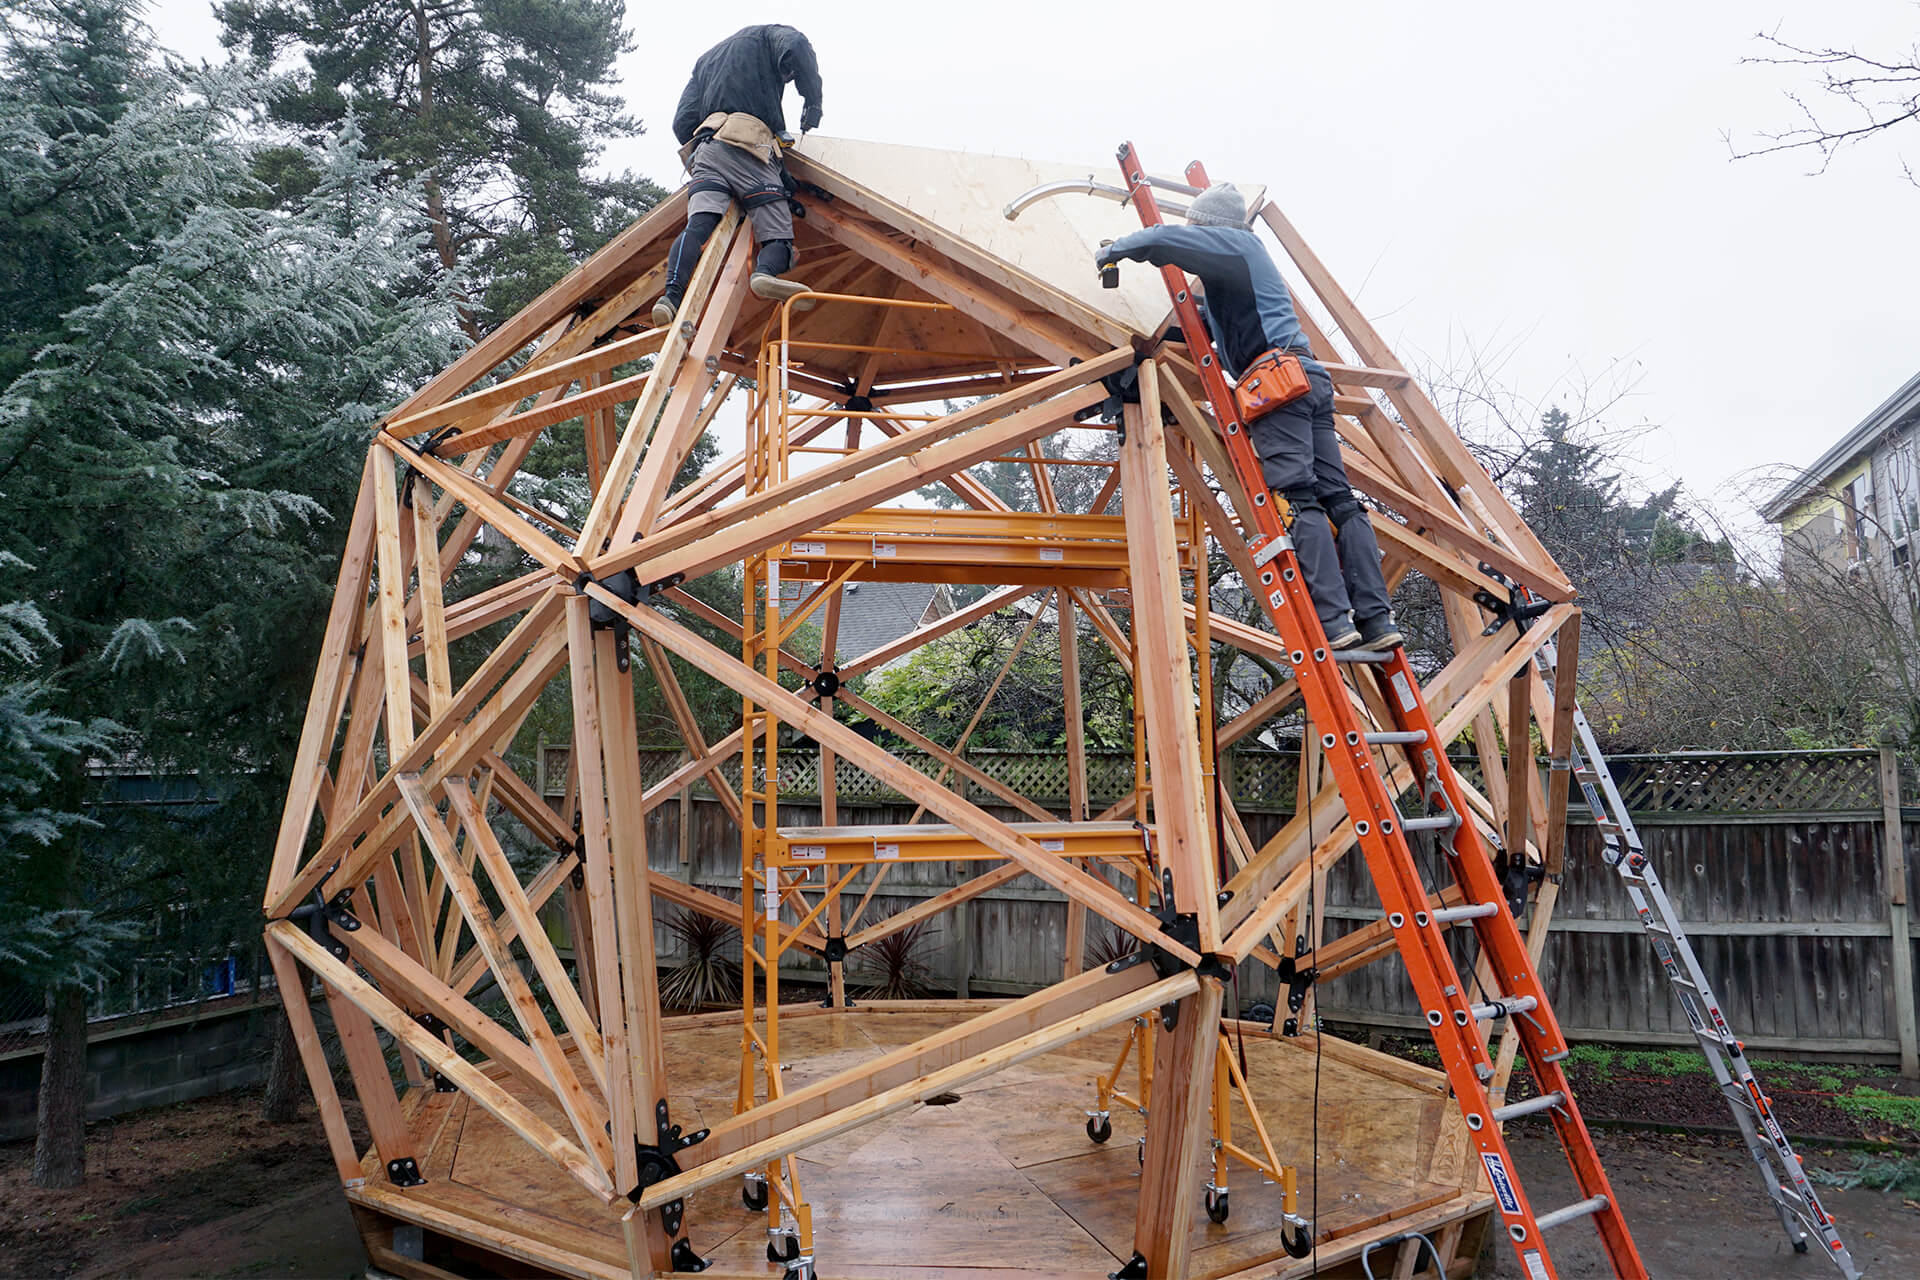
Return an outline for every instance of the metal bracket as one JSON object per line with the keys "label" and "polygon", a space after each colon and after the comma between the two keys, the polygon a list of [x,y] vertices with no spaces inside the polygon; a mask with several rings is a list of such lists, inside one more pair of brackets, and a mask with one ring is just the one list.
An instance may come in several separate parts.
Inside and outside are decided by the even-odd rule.
{"label": "metal bracket", "polygon": [[1147,1260],[1144,1255],[1136,1251],[1128,1262],[1118,1270],[1108,1274],[1109,1280],[1147,1280],[1149,1274]]}
{"label": "metal bracket", "polygon": [[[573,840],[556,842],[554,846],[556,857],[555,866],[563,866],[571,859],[575,864],[569,876],[573,889],[578,890],[585,888],[585,847],[577,826]],[[579,820],[576,814],[576,824]]]}
{"label": "metal bracket", "polygon": [[[683,1137],[681,1127],[671,1123],[667,1101],[663,1098],[657,1101],[655,1108],[657,1143],[653,1145],[642,1144],[636,1135],[635,1143],[639,1182],[628,1194],[629,1201],[638,1202],[648,1187],[681,1172],[677,1159],[678,1152],[704,1141],[710,1130],[703,1128]],[[676,1199],[661,1207],[662,1224],[669,1236],[678,1235],[684,1212],[684,1199]]]}
{"label": "metal bracket", "polygon": [[[418,453],[428,456],[438,457],[437,449],[440,445],[460,432],[458,424],[449,424],[433,431],[412,446]],[[413,482],[415,476],[425,476],[411,461],[403,461],[400,483],[401,507],[410,510],[414,507]]]}
{"label": "metal bracket", "polygon": [[337,925],[346,932],[356,932],[362,923],[345,907],[351,896],[351,889],[344,889],[330,899],[324,896],[323,889],[317,885],[313,892],[314,901],[296,908],[286,918],[304,928],[308,935],[337,959],[344,961],[348,958],[348,949],[331,931],[330,925]]}
{"label": "metal bracket", "polygon": [[[619,671],[626,674],[630,669],[630,623],[624,614],[589,596],[589,623],[594,630],[611,629],[615,641],[616,661]],[[583,592],[588,583],[596,583],[628,604],[646,603],[649,594],[639,583],[633,570],[622,570],[603,579],[596,579],[589,573],[583,573],[575,586]]]}
{"label": "metal bracket", "polygon": [[[1223,982],[1231,979],[1232,969],[1220,956],[1203,955],[1198,965],[1191,964],[1156,944],[1148,944],[1106,966],[1107,973],[1118,973],[1141,963],[1150,963],[1159,977],[1164,978],[1192,969]],[[1191,913],[1176,913],[1173,904],[1171,871],[1163,871],[1159,909],[1149,911],[1160,922],[1164,936],[1196,952],[1200,949],[1197,916]],[[1161,1007],[1163,1027],[1170,1030],[1178,1025],[1178,1003],[1174,1002]]]}
{"label": "metal bracket", "polygon": [[460,427],[451,424],[437,429],[424,437],[419,444],[414,446],[417,452],[430,456],[438,457],[437,449],[448,440],[459,434]]}
{"label": "metal bracket", "polygon": [[834,696],[841,686],[842,682],[837,672],[830,669],[818,670],[809,682],[815,696],[829,698]]}
{"label": "metal bracket", "polygon": [[1543,865],[1530,862],[1522,851],[1517,853],[1502,846],[1493,859],[1493,865],[1500,882],[1510,912],[1517,917],[1525,911],[1530,886],[1544,881],[1546,873]]}
{"label": "metal bracket", "polygon": [[397,1186],[407,1188],[424,1185],[425,1179],[420,1173],[416,1160],[412,1157],[402,1157],[386,1161],[386,1172],[391,1182]]}
{"label": "metal bracket", "polygon": [[[414,1019],[421,1027],[437,1038],[445,1034],[449,1029],[448,1024],[429,1011],[415,1014]],[[459,1091],[457,1086],[438,1070],[433,1070],[432,1075],[433,1089],[438,1093],[454,1093]]]}
{"label": "metal bracket", "polygon": [[1483,629],[1482,636],[1490,636],[1511,621],[1523,635],[1533,621],[1553,607],[1550,600],[1528,598],[1524,588],[1510,582],[1504,574],[1484,561],[1478,564],[1479,571],[1508,588],[1508,598],[1504,600],[1486,588],[1477,589],[1473,597],[1475,603],[1492,613],[1493,617]]}
{"label": "metal bracket", "polygon": [[573,838],[571,842],[556,849],[562,863],[569,855],[577,860],[569,877],[571,886],[576,891],[585,890],[585,845],[583,835],[583,814],[577,804],[572,821]]}
{"label": "metal bracket", "polygon": [[1287,985],[1287,1008],[1292,1015],[1282,1024],[1282,1034],[1291,1037],[1298,1036],[1300,1031],[1298,1015],[1303,1008],[1307,992],[1317,979],[1317,968],[1298,964],[1299,960],[1307,954],[1304,936],[1296,936],[1296,955],[1281,957],[1276,970],[1279,980]]}
{"label": "metal bracket", "polygon": [[1267,538],[1258,545],[1253,554],[1253,562],[1256,567],[1261,567],[1279,557],[1283,552],[1293,549],[1294,544],[1289,536],[1283,535]]}
{"label": "metal bracket", "polygon": [[711,1264],[709,1260],[701,1257],[693,1250],[689,1240],[683,1237],[675,1242],[670,1251],[671,1270],[677,1273],[696,1273],[705,1271]]}

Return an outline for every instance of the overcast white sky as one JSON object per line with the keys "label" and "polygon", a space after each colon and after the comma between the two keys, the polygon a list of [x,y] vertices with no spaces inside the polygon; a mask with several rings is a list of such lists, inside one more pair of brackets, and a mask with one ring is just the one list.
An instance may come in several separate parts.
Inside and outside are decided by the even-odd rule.
{"label": "overcast white sky", "polygon": [[[1746,137],[1790,121],[1784,90],[1805,87],[1799,70],[1741,65],[1763,27],[1798,41],[1901,53],[1920,35],[1920,8],[1903,0],[1828,0],[1816,5],[1621,0],[1591,8],[1533,3],[1075,4],[749,3],[627,7],[639,47],[621,62],[622,90],[650,133],[609,149],[608,162],[677,184],[669,118],[692,62],[703,49],[748,22],[786,21],[806,31],[821,55],[826,134],[1080,162],[1105,175],[1117,142],[1131,137],[1158,172],[1202,157],[1214,177],[1263,184],[1410,365],[1457,365],[1469,349],[1498,353],[1503,377],[1524,400],[1548,404],[1624,369],[1634,390],[1614,416],[1655,424],[1636,469],[1652,483],[1674,475],[1698,493],[1729,500],[1728,482],[1767,463],[1807,463],[1920,368],[1920,256],[1914,236],[1920,193],[1902,174],[1901,150],[1920,162],[1920,125],[1845,155],[1818,178],[1806,156],[1730,161],[1723,131]],[[149,16],[165,44],[188,56],[221,56],[207,0],[157,0]]]}

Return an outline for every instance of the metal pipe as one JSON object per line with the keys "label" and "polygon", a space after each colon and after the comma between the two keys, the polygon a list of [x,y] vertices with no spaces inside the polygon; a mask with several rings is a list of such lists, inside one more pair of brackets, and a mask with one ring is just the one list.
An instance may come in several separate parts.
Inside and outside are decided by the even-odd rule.
{"label": "metal pipe", "polygon": [[[1131,198],[1127,189],[1096,181],[1091,175],[1083,181],[1073,180],[1059,181],[1042,184],[1023,193],[1003,208],[1003,216],[1013,222],[1025,209],[1042,200],[1064,194],[1101,195],[1123,205]],[[1185,216],[1188,207],[1176,203],[1163,201],[1160,205],[1163,212]],[[1189,193],[1195,192],[1192,188],[1150,179],[1151,184]]]}

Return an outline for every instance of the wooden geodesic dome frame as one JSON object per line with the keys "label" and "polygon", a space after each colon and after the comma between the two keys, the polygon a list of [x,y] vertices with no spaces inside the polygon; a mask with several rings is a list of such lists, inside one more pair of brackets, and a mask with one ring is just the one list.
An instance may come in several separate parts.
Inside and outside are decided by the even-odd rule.
{"label": "wooden geodesic dome frame", "polygon": [[[1354,844],[1338,787],[1326,781],[1271,840],[1253,841],[1211,771],[1214,752],[1299,706],[1290,681],[1226,724],[1213,724],[1187,654],[1221,641],[1287,665],[1280,637],[1211,612],[1204,567],[1210,538],[1253,580],[1240,519],[1246,511],[1185,347],[1161,342],[1167,297],[1147,272],[1104,291],[1089,263],[1094,244],[1128,230],[1132,215],[1109,204],[1052,200],[1010,222],[1001,207],[1035,185],[1078,177],[1066,167],[815,138],[789,159],[803,190],[796,273],[817,295],[779,308],[750,294],[751,236],[732,214],[710,241],[673,327],[648,322],[686,196],[670,198],[393,411],[370,447],[265,896],[268,948],[284,993],[321,981],[373,1145],[355,1148],[305,999],[287,1000],[338,1168],[377,1263],[405,1274],[449,1274],[419,1250],[423,1235],[545,1274],[641,1275],[673,1269],[714,1221],[711,1187],[745,1178],[782,1250],[812,1262],[816,1200],[800,1191],[795,1156],[947,1092],[1104,1036],[1092,1059],[1132,1053],[1140,1078],[1098,1072],[1098,1112],[1117,1098],[1147,1115],[1127,1244],[1160,1276],[1281,1267],[1304,1222],[1253,1068],[1221,1051],[1223,989],[1204,959],[1345,972],[1394,949],[1384,921],[1288,956],[1320,873]],[[1526,751],[1503,763],[1498,744],[1532,724],[1565,757],[1578,615],[1567,579],[1278,208],[1256,200],[1294,285],[1334,326],[1308,328],[1334,379],[1349,471],[1376,515],[1390,583],[1420,572],[1440,587],[1456,653],[1423,689],[1443,738],[1471,731],[1488,779],[1473,816],[1495,843],[1557,873],[1564,840],[1565,772],[1543,787]],[[843,952],[1021,877],[1050,886],[1069,904],[1062,982],[1017,1002],[871,1007],[863,1016],[921,1018],[861,1060],[789,1089],[780,1034],[779,955],[795,948],[826,955],[841,1010]],[[1072,804],[1056,813],[861,699],[840,681],[1031,596],[1059,622]],[[1489,1201],[1449,1110],[1429,1108],[1391,1135],[1447,1193],[1385,1202],[1371,1221],[1320,1241],[1323,1268],[1409,1223],[1441,1228],[1450,1261],[1478,1242],[1469,1227]],[[738,925],[749,975],[742,1012],[725,1021],[663,1019],[658,999],[655,898]],[[1140,763],[1133,792],[1103,813],[1089,813],[1076,646],[1105,644],[1135,681]],[[703,778],[741,829],[739,903],[648,867],[647,813]],[[842,591],[867,579],[990,584],[985,598],[867,654],[836,653]],[[1285,1191],[1259,1238],[1205,1255],[1206,1160],[1240,1152]],[[510,489],[543,431],[580,421],[594,498],[579,530]],[[566,798],[557,810],[505,758],[536,698],[565,680],[575,723]],[[487,1130],[571,1198],[543,1219],[506,1191],[468,1195],[457,1160]],[[979,863],[981,874],[886,921],[853,927],[887,863],[918,859]],[[904,795],[937,822],[884,829],[835,825],[836,756]],[[1047,457],[1039,442],[1066,428],[1116,431],[1107,477],[1084,510],[1063,510],[1048,474],[1086,459]],[[782,726],[823,756],[822,826],[783,829],[775,816]],[[683,736],[685,763],[647,786],[635,748],[634,681],[655,681]],[[1023,816],[999,818],[836,719],[837,706],[869,719]],[[482,534],[516,547],[533,567],[504,585],[455,600],[445,584]],[[740,693],[741,728],[707,742],[680,689],[675,660]],[[746,449],[675,491],[676,471],[727,403],[745,406]],[[1079,972],[1089,913],[1142,941],[1160,963]],[[1130,404],[1105,427],[1080,423],[1109,397],[1101,380],[1139,362],[1164,415]],[[1008,458],[1031,465],[1040,511],[1013,511],[968,469]],[[689,1094],[690,1046],[721,1034],[740,1054],[706,1094]],[[557,853],[533,875],[517,871],[493,828],[505,813]],[[741,572],[741,617],[719,613],[680,585],[728,566]],[[1342,1063],[1430,1100],[1446,1088],[1345,1046]],[[1483,629],[1519,586],[1549,606],[1529,630]],[[965,505],[939,512],[888,505],[937,482]],[[819,625],[827,658],[818,665],[785,647],[800,622]],[[1531,916],[1536,960],[1556,881],[1548,875]],[[572,964],[540,917],[561,904]],[[511,1016],[489,1017],[472,996],[492,984]],[[737,638],[726,651],[686,625],[695,618]],[[383,1035],[414,1086],[395,1089]],[[1534,660],[1557,637],[1556,679]],[[613,1243],[579,1246],[553,1222]],[[615,375],[644,354],[650,372]]]}

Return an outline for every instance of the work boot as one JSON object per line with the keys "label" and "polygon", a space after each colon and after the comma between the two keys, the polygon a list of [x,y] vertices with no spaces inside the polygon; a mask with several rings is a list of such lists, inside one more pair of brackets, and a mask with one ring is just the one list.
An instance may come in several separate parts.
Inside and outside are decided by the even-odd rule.
{"label": "work boot", "polygon": [[1402,646],[1404,642],[1403,634],[1398,630],[1391,612],[1359,622],[1360,648],[1371,651],[1388,651]]}
{"label": "work boot", "polygon": [[670,293],[665,293],[654,305],[651,315],[652,323],[657,327],[663,328],[671,325],[677,313],[681,300]]}
{"label": "work boot", "polygon": [[779,302],[808,291],[808,286],[798,281],[788,279],[765,272],[756,271],[750,277],[749,288],[756,297]]}
{"label": "work boot", "polygon": [[1350,621],[1342,621],[1326,627],[1329,647],[1334,650],[1344,650],[1353,648],[1361,644],[1361,633],[1353,627]]}

